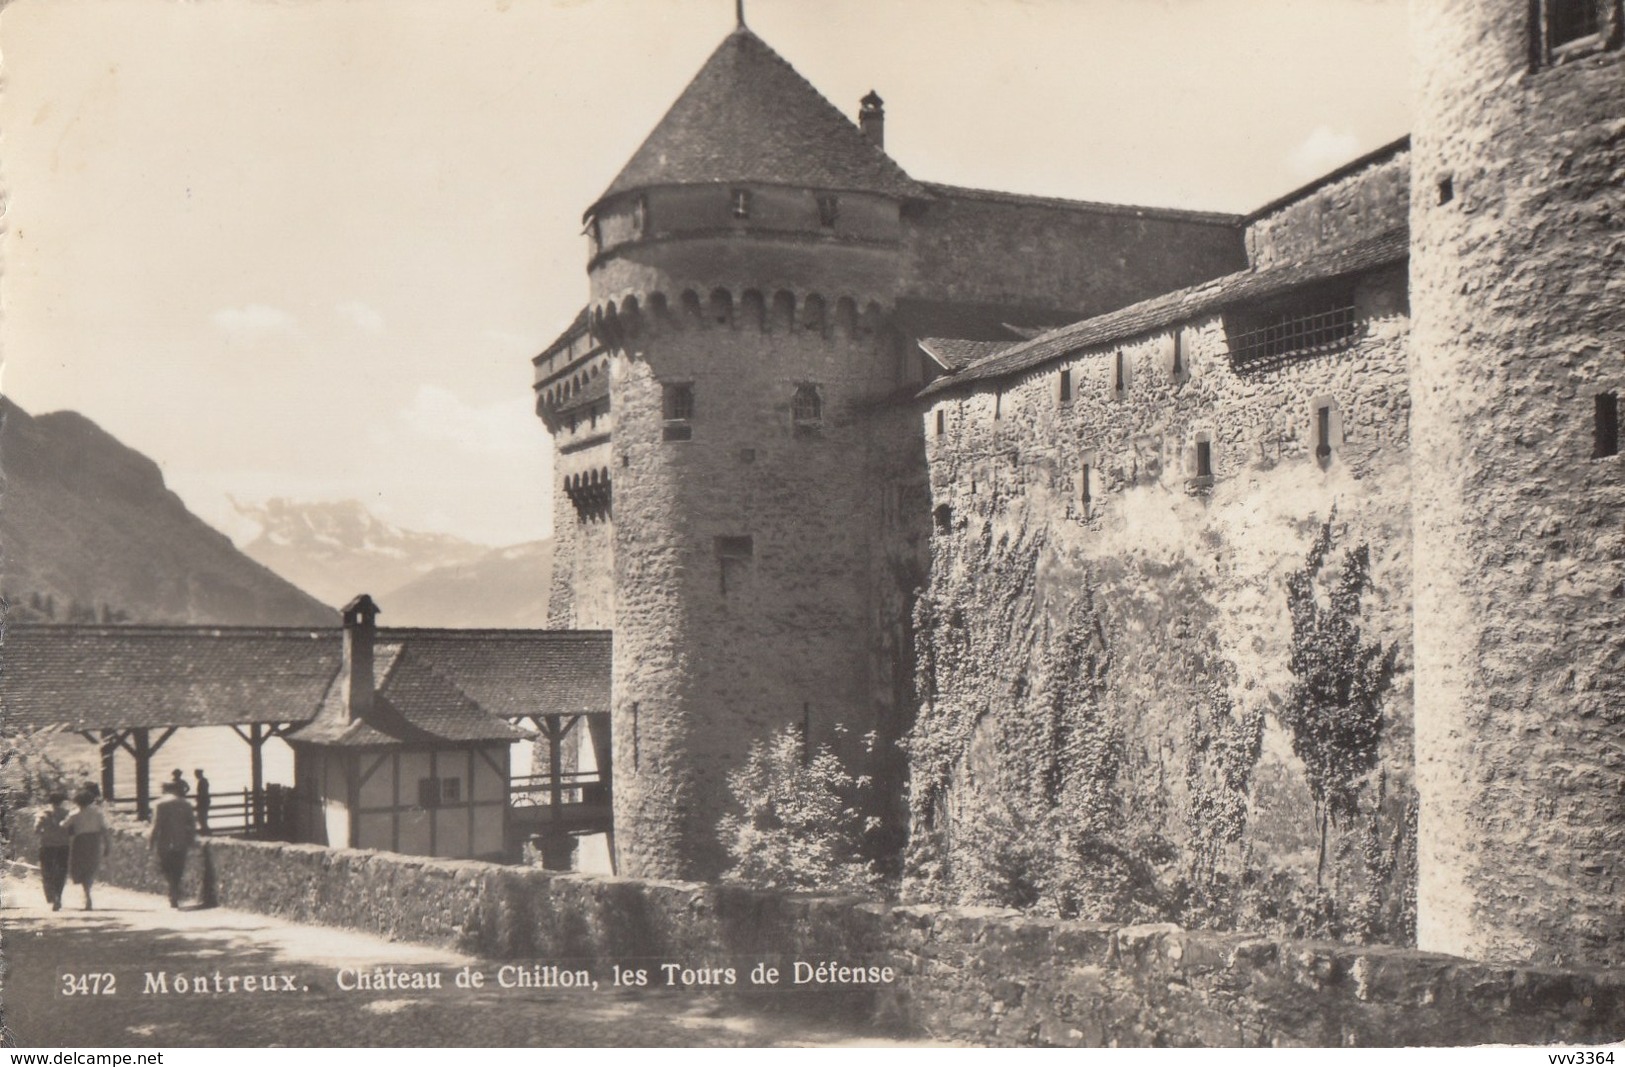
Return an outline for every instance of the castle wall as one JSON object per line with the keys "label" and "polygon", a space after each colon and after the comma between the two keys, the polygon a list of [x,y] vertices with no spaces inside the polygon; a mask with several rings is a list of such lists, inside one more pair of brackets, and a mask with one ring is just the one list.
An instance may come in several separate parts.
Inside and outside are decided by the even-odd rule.
{"label": "castle wall", "polygon": [[1003,305],[1013,313],[1028,309],[1050,324],[1080,318],[1125,306],[1146,297],[1245,267],[1238,221],[1225,216],[1200,217],[1130,208],[1083,209],[1049,204],[1037,198],[1009,197],[934,186],[940,198],[908,213],[905,229],[906,269],[902,289],[907,296],[972,305]]}
{"label": "castle wall", "polygon": [[[1369,546],[1372,587],[1363,604],[1365,638],[1396,649],[1399,668],[1385,697],[1380,767],[1362,793],[1362,821],[1335,835],[1326,885],[1378,932],[1405,937],[1410,779],[1410,542],[1405,277],[1402,265],[1367,275],[1354,287],[1360,338],[1346,350],[1291,359],[1268,370],[1238,371],[1230,360],[1224,319],[1216,314],[1178,326],[1184,375],[1175,372],[1173,329],[1082,352],[1014,380],[939,397],[923,418],[937,530],[921,657],[924,707],[912,741],[915,834],[933,840],[921,891],[963,902],[1021,904],[1064,914],[1169,919],[1168,887],[1191,875],[1202,847],[1221,878],[1237,879],[1248,866],[1287,872],[1305,894],[1314,885],[1318,840],[1303,766],[1275,715],[1293,684],[1286,582],[1335,510],[1332,570],[1349,547]],[[1068,896],[1038,887],[1025,902],[999,864],[1042,863],[1085,840],[1108,841],[1124,860],[1124,881]],[[1250,716],[1265,715],[1262,752],[1240,766],[1242,794],[1224,795],[1219,739],[1196,743],[1197,714],[1207,734],[1234,736]],[[1332,404],[1333,455],[1319,461],[1316,406]],[[1386,851],[1375,865],[1357,862],[1358,836],[1380,839]],[[1135,863],[1155,871],[1163,889],[1129,887]],[[1213,478],[1197,477],[1197,441],[1207,441]],[[1215,904],[1220,922],[1239,918],[1235,900]],[[1126,392],[1116,390],[1118,352],[1125,358]],[[1069,400],[1061,400],[1061,374],[1069,374]]]}
{"label": "castle wall", "polygon": [[1265,269],[1330,249],[1343,247],[1408,225],[1411,162],[1408,150],[1396,150],[1392,156],[1329,182],[1251,221],[1245,230],[1248,258],[1253,269]]}
{"label": "castle wall", "polygon": [[1419,89],[1413,145],[1417,177],[1412,192],[1416,508],[1418,777],[1422,803],[1418,941],[1426,948],[1491,959],[1625,963],[1625,583],[1625,459],[1595,456],[1597,395],[1625,393],[1625,247],[1620,238],[1625,160],[1625,53],[1619,51],[1618,4],[1603,4],[1605,38],[1549,61],[1531,18],[1544,7],[1519,0],[1416,0],[1411,10]]}

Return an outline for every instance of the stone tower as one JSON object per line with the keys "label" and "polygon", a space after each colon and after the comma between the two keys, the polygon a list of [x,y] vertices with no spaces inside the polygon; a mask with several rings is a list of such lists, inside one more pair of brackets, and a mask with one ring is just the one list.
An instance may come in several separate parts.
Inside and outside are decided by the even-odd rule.
{"label": "stone tower", "polygon": [[597,477],[613,486],[615,818],[623,873],[712,876],[724,866],[714,826],[726,807],[726,774],[743,763],[751,743],[786,725],[805,730],[812,745],[827,741],[838,722],[860,735],[875,726],[875,560],[881,516],[876,463],[887,452],[883,426],[865,415],[895,391],[900,340],[888,322],[901,272],[901,207],[923,191],[756,36],[742,26],[728,37],[589,212],[591,330],[603,345],[614,432]]}
{"label": "stone tower", "polygon": [[920,414],[912,399],[930,375],[953,369],[916,343],[927,336],[1010,344],[1022,328],[1059,324],[1222,273],[1245,263],[1235,216],[1053,200],[915,182],[882,151],[885,117],[880,95],[870,91],[850,120],[742,24],[724,40],[587,215],[590,303],[576,323],[535,360],[538,409],[556,439],[555,562],[551,626],[614,629],[613,728],[616,847],[623,874],[710,877],[725,866],[716,823],[728,809],[727,773],[743,764],[753,743],[790,726],[814,746],[875,732],[874,778],[897,793],[876,803],[896,813],[906,772],[899,740],[912,719],[911,593],[926,580],[931,513]]}
{"label": "stone tower", "polygon": [[1625,61],[1619,0],[1412,0],[1412,30],[1418,67],[1412,193],[1413,426],[1416,541],[1416,751],[1420,801],[1419,943],[1422,947],[1476,958],[1625,965],[1625,515],[1625,462],[1620,455],[1618,404],[1625,387],[1625,184]]}

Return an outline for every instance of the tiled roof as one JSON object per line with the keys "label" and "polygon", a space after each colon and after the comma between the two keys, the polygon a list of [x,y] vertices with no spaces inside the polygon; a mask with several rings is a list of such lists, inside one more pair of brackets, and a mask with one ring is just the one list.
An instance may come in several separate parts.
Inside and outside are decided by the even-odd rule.
{"label": "tiled roof", "polygon": [[742,27],[727,36],[598,201],[632,190],[663,185],[744,182],[879,193],[900,198],[929,196],[790,65],[751,31]]}
{"label": "tiled roof", "polygon": [[380,643],[374,647],[375,700],[367,717],[346,722],[340,680],[335,678],[315,719],[292,734],[289,740],[347,746],[374,746],[399,742],[416,743],[518,740],[526,734],[488,713],[443,677],[422,656],[397,643]]}
{"label": "tiled roof", "polygon": [[952,371],[957,371],[976,361],[987,358],[1012,347],[1021,342],[1017,340],[993,341],[982,341],[947,338],[921,338],[918,343],[940,366]]}
{"label": "tiled roof", "polygon": [[405,639],[414,652],[422,652],[439,672],[488,712],[507,720],[543,714],[609,713],[610,706],[612,632],[608,631],[549,631],[444,629],[400,630],[380,629],[380,640]]}
{"label": "tiled roof", "polygon": [[1404,261],[1409,251],[1408,230],[1402,227],[1360,242],[1306,259],[1258,271],[1244,271],[1153,298],[1049,332],[976,361],[958,372],[939,378],[920,393],[924,398],[974,384],[1007,377],[1092,347],[1106,345],[1160,329],[1224,307],[1281,293],[1304,285]]}
{"label": "tiled roof", "polygon": [[[316,716],[335,688],[342,661],[341,630],[182,627],[14,625],[6,628],[0,651],[0,712],[6,725],[22,729],[195,726],[305,722]],[[464,727],[437,719],[441,706],[462,717],[470,705],[483,716],[511,719],[551,713],[609,712],[611,634],[605,631],[382,629],[376,634],[375,671],[385,701],[408,720],[448,738]]]}
{"label": "tiled roof", "polygon": [[190,627],[13,625],[6,628],[0,651],[0,701],[6,726],[24,729],[195,726],[302,721],[313,715],[341,663],[340,631]]}
{"label": "tiled roof", "polygon": [[1186,221],[1229,227],[1242,223],[1241,215],[1183,209],[1104,203],[955,186],[932,182],[921,182],[927,190],[944,199],[974,200],[1064,211]]}

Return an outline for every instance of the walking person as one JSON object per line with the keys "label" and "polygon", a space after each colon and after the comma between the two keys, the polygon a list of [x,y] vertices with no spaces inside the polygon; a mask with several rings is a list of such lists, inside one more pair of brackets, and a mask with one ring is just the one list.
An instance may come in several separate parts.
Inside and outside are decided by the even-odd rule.
{"label": "walking person", "polygon": [[72,833],[64,824],[69,815],[66,793],[56,792],[49,795],[49,805],[36,815],[34,826],[40,842],[39,860],[45,895],[53,911],[60,911],[62,904],[62,896],[68,876]]}
{"label": "walking person", "polygon": [[196,787],[195,794],[195,804],[198,830],[200,834],[206,835],[210,833],[208,818],[212,795],[210,783],[204,773],[203,769],[199,768],[195,770]]}
{"label": "walking person", "polygon": [[77,810],[68,815],[62,824],[71,834],[69,857],[69,874],[73,882],[83,887],[84,911],[93,910],[92,889],[101,859],[111,850],[111,837],[106,817],[90,791],[86,790],[75,795],[74,800]]}
{"label": "walking person", "polygon": [[165,795],[153,808],[151,827],[149,833],[149,847],[156,855],[159,866],[168,883],[171,908],[179,908],[181,885],[188,853],[194,842],[196,834],[192,807],[182,796],[176,782],[165,782],[162,788]]}

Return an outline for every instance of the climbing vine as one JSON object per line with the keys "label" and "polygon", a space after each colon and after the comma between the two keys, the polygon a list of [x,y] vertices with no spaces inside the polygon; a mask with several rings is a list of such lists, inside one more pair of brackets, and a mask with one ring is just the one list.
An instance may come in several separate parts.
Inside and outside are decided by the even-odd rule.
{"label": "climbing vine", "polygon": [[1289,734],[1295,754],[1304,762],[1319,840],[1316,883],[1321,884],[1324,875],[1329,827],[1358,813],[1358,792],[1378,761],[1384,724],[1383,700],[1394,675],[1398,647],[1365,640],[1361,625],[1361,601],[1370,586],[1370,554],[1365,543],[1345,551],[1338,571],[1327,578],[1321,575],[1334,543],[1335,509],[1315,537],[1304,566],[1287,577],[1287,598],[1293,628],[1289,664],[1294,682],[1278,714]]}

